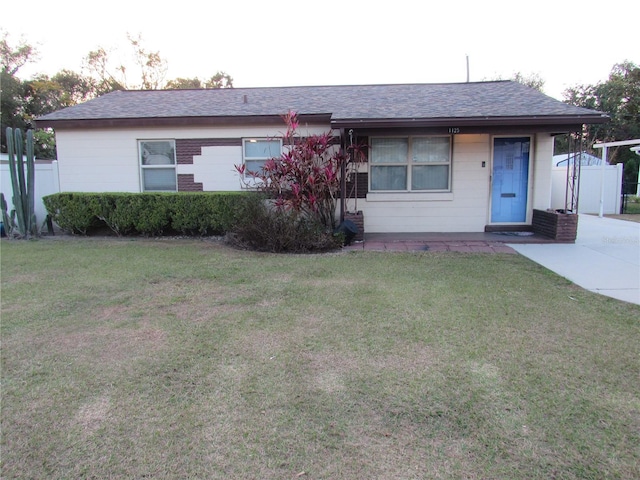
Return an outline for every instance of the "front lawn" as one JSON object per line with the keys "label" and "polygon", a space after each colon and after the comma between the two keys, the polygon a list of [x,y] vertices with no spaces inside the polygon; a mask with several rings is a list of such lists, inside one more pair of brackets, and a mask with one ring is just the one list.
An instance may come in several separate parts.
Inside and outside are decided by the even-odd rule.
{"label": "front lawn", "polygon": [[640,478],[640,307],[585,291],[519,255],[354,252],[319,255],[277,255],[240,252],[206,240],[157,240],[52,237],[36,241],[1,241],[2,336],[2,478],[86,478],[327,479],[468,478],[515,479]]}

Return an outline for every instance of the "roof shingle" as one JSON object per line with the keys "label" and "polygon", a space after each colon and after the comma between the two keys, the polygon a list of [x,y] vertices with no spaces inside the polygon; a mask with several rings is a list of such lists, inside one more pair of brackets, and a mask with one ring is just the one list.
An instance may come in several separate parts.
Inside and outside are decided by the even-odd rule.
{"label": "roof shingle", "polygon": [[320,86],[178,90],[116,91],[90,101],[39,117],[38,122],[55,125],[56,121],[73,120],[111,120],[120,119],[196,117],[244,117],[280,115],[292,110],[300,114],[329,114],[334,121],[386,119],[390,120],[411,119],[528,117],[603,117],[600,112],[565,104],[542,93],[513,81],[437,84],[406,84],[339,86]]}

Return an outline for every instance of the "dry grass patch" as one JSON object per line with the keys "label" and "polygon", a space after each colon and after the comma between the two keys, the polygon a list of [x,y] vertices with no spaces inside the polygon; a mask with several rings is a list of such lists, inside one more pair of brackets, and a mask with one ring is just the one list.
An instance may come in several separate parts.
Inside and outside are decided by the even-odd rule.
{"label": "dry grass patch", "polygon": [[106,396],[101,396],[81,406],[76,416],[76,420],[80,425],[85,436],[89,437],[93,435],[103,423],[107,420],[110,408],[110,398]]}

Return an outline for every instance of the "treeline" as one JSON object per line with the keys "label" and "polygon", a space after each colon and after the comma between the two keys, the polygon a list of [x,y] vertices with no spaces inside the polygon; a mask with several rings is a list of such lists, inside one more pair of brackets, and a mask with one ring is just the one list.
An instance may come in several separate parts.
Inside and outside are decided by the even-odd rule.
{"label": "treeline", "polygon": [[[167,62],[158,52],[146,49],[140,37],[128,36],[128,43],[131,48],[128,58],[115,57],[102,47],[88,53],[83,60],[82,73],[63,68],[53,76],[40,74],[28,79],[20,78],[20,69],[28,64],[37,62],[37,49],[24,40],[12,45],[7,33],[3,31],[0,43],[0,60],[1,64],[0,81],[2,92],[0,109],[1,119],[1,152],[7,153],[6,128],[24,129],[29,127],[33,119],[60,109],[78,104],[112,91],[140,89],[232,88],[233,80],[229,74],[219,71],[207,79],[185,78],[166,79]],[[53,131],[40,129],[34,132],[37,158],[51,159],[56,157]]]}

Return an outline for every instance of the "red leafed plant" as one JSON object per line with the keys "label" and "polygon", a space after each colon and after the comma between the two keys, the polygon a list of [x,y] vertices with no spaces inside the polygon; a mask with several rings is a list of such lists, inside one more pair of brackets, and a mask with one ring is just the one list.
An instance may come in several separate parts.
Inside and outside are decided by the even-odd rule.
{"label": "red leafed plant", "polygon": [[330,132],[303,137],[298,134],[299,122],[296,112],[289,112],[283,116],[287,129],[283,136],[283,151],[280,157],[267,160],[260,171],[246,171],[245,166],[235,166],[245,185],[261,191],[274,200],[274,204],[277,208],[296,212],[318,221],[328,229],[334,230],[336,223],[336,207],[340,189],[340,170],[347,158],[334,143],[334,138]]}

